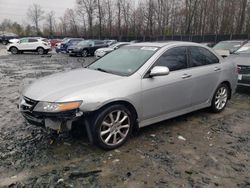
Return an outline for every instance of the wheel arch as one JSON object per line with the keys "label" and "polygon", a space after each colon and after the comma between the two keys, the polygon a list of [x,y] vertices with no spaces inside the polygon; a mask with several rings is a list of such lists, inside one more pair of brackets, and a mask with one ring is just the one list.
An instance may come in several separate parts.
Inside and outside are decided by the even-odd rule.
{"label": "wheel arch", "polygon": [[105,104],[96,110],[99,111],[100,111],[110,106],[115,105],[123,105],[128,108],[135,119],[135,121],[138,117],[138,114],[136,109],[133,104],[132,104],[129,102],[125,100],[115,100],[117,101],[112,101]]}
{"label": "wheel arch", "polygon": [[39,48],[43,48],[41,49],[45,50],[45,48],[41,46],[39,46],[36,48],[36,52]]}
{"label": "wheel arch", "polygon": [[10,51],[12,48],[16,48],[18,50],[20,49],[16,46],[10,46],[9,49]]}

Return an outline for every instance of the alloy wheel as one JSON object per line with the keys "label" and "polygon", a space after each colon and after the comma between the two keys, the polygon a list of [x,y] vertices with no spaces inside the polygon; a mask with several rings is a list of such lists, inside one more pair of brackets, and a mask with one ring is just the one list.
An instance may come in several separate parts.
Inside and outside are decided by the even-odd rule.
{"label": "alloy wheel", "polygon": [[44,53],[44,49],[42,48],[38,48],[38,50],[37,50],[39,55],[43,55]]}
{"label": "alloy wheel", "polygon": [[87,57],[88,53],[86,50],[83,50],[82,55],[83,57]]}
{"label": "alloy wheel", "polygon": [[12,55],[13,54],[17,54],[18,53],[18,49],[16,47],[12,47],[11,50]]}
{"label": "alloy wheel", "polygon": [[125,111],[120,110],[116,110],[111,112],[104,118],[100,127],[100,132],[99,132],[101,140],[107,145],[111,146],[115,146],[119,144],[125,140],[128,135],[129,131],[131,127],[131,121],[128,115]]}
{"label": "alloy wheel", "polygon": [[215,106],[218,110],[222,110],[225,106],[227,102],[228,97],[228,93],[227,88],[223,87],[222,87],[220,88],[219,88],[216,94],[215,99]]}

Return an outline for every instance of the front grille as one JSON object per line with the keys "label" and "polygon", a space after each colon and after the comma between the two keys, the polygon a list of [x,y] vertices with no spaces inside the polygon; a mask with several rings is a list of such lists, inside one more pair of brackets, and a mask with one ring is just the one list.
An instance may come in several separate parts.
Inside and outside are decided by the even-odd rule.
{"label": "front grille", "polygon": [[239,70],[239,74],[250,74],[250,66],[242,65],[238,65]]}

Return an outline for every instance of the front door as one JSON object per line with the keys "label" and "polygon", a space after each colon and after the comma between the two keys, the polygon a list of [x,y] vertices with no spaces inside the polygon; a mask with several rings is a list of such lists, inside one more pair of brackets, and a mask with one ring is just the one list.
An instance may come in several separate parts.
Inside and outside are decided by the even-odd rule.
{"label": "front door", "polygon": [[193,90],[193,81],[191,71],[187,67],[187,51],[186,47],[176,47],[166,51],[155,63],[154,66],[165,66],[169,68],[170,74],[165,76],[161,76],[150,78],[144,78],[142,81],[142,95],[143,115],[143,121],[154,117],[158,117],[165,114],[178,111],[186,108],[190,106],[190,102],[191,94]]}

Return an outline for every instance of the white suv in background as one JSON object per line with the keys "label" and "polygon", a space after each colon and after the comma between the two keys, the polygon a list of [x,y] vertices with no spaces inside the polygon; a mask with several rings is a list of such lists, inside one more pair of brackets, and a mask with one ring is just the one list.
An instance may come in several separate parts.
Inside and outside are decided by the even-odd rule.
{"label": "white suv in background", "polygon": [[11,52],[12,54],[16,54],[26,52],[39,52],[37,53],[41,55],[43,54],[47,54],[51,49],[51,45],[47,39],[43,38],[37,38],[31,37],[33,38],[21,38],[20,40],[10,41],[13,42],[8,45],[7,46],[7,51]]}

